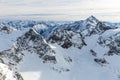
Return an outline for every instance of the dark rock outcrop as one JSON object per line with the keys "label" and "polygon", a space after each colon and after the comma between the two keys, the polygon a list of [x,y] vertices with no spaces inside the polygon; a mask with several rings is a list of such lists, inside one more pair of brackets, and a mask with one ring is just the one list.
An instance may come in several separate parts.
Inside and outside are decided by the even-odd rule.
{"label": "dark rock outcrop", "polygon": [[84,41],[84,37],[80,34],[82,33],[77,33],[72,31],[66,30],[59,30],[57,31],[56,31],[50,36],[49,41],[51,43],[57,43],[59,45],[63,48],[70,48],[71,46],[76,47],[80,49],[84,46],[86,45]]}
{"label": "dark rock outcrop", "polygon": [[[5,60],[5,63],[11,66],[14,66],[18,64],[23,58],[26,53],[23,51],[28,51],[30,53],[37,54],[40,58],[42,60],[46,62],[56,63],[56,60],[55,56],[53,56],[55,53],[54,49],[53,51],[52,49],[47,43],[43,37],[36,32],[35,33],[34,29],[30,29],[30,30],[20,37],[17,38],[16,42],[11,49],[5,50],[1,52],[0,53],[1,56],[0,57],[4,62]],[[47,55],[47,59],[46,57]]]}

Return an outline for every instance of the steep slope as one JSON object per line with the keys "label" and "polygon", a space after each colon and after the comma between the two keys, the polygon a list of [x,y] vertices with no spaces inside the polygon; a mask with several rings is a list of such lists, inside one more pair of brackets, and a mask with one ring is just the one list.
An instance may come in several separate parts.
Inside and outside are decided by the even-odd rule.
{"label": "steep slope", "polygon": [[[26,32],[26,33],[21,36],[17,38],[16,42],[14,44],[11,49],[1,51],[1,58],[5,64],[8,64],[11,68],[16,69],[16,68],[20,71],[26,71],[33,70],[33,71],[37,69],[39,71],[37,72],[31,72],[32,74],[35,73],[37,76],[41,69],[42,68],[45,72],[46,75],[48,72],[49,71],[53,70],[53,74],[51,76],[54,74],[58,74],[57,77],[56,77],[52,79],[57,79],[58,77],[62,77],[59,79],[64,79],[62,75],[60,74],[59,76],[59,73],[64,72],[68,72],[72,69],[70,69],[71,64],[70,64],[72,61],[71,56],[67,55],[69,54],[67,53],[71,51],[66,51],[65,54],[61,54],[60,50],[58,49],[60,48],[62,49],[58,44],[58,48],[56,49],[55,50],[55,46],[51,44],[48,44],[42,36],[37,33],[34,29],[30,29],[30,30]],[[66,31],[62,34],[64,34],[64,38],[69,40],[74,44],[70,46],[72,47],[81,48],[82,48],[83,44],[83,42],[82,35],[79,33],[75,33],[71,31]],[[80,38],[76,40],[80,40],[80,44],[78,44],[74,41],[77,37]],[[26,75],[26,74],[27,73],[22,72],[23,76]],[[65,73],[65,75],[69,75],[69,73]],[[27,69],[24,69],[25,66],[27,66]],[[31,65],[29,64],[32,62],[33,65]],[[66,79],[70,77],[66,76]],[[47,78],[43,77],[43,80]],[[33,61],[38,61],[34,63]],[[62,33],[61,31],[58,33]],[[69,37],[66,36],[70,35],[69,36]],[[46,69],[48,70],[47,72],[46,70]],[[61,35],[60,37],[62,37]],[[74,50],[73,52],[75,52]],[[29,67],[31,66],[31,68]],[[40,65],[41,67],[40,69]],[[33,79],[32,77],[31,79]],[[64,49],[63,50],[64,52]],[[44,64],[45,63],[47,64]],[[67,65],[64,65],[65,64]],[[25,78],[26,80],[26,77]]]}
{"label": "steep slope", "polygon": [[22,76],[17,72],[14,72],[9,68],[10,67],[0,62],[0,80],[23,80]]}
{"label": "steep slope", "polygon": [[[24,21],[16,22],[15,23],[19,23],[19,26],[16,25],[16,27],[22,27],[21,29],[9,27],[1,27],[0,30],[0,59],[1,63],[0,64],[0,70],[4,71],[0,74],[5,74],[8,69],[6,76],[11,76],[6,78],[5,80],[57,80],[119,80],[120,78],[120,61],[119,63],[120,57],[120,39],[120,28],[115,27],[111,25],[109,25],[104,22],[100,21],[93,16],[91,16],[85,20],[77,21],[71,23],[59,24],[59,25],[47,23],[40,23],[40,24],[37,22],[24,23]],[[30,23],[30,25],[33,23],[33,28],[26,28]],[[12,21],[11,23],[8,24],[12,25],[13,23]],[[18,73],[20,71],[21,75]],[[24,26],[26,23],[26,27]],[[24,24],[21,23],[23,22]]]}
{"label": "steep slope", "polygon": [[59,30],[57,31],[56,31],[50,36],[49,41],[51,43],[58,43],[56,44],[61,45],[62,48],[68,48],[72,46],[73,46],[80,49],[81,48],[85,45],[86,45],[84,41],[84,38],[81,33],[78,32],[78,33],[72,31],[66,30]]}
{"label": "steep slope", "polygon": [[88,36],[92,35],[93,34],[100,34],[107,30],[111,29],[115,29],[117,27],[112,26],[107,24],[107,21],[106,23],[98,20],[98,19],[93,16],[92,16],[88,17],[88,18],[84,20],[76,21],[72,22],[59,25],[56,25],[49,27],[46,26],[46,29],[44,29],[40,28],[35,31],[39,31],[40,34],[45,37],[46,40],[48,40],[51,35],[56,31],[61,30],[67,30],[75,32],[82,32],[83,35]]}
{"label": "steep slope", "polygon": [[[35,30],[31,29],[30,30],[20,37],[17,38],[16,42],[11,49],[5,50],[1,52],[0,51],[1,57],[6,64],[13,65],[17,65],[22,59],[25,53],[23,52],[25,51],[29,51],[27,52],[38,54],[39,57],[43,59],[44,62],[48,61],[51,61],[55,63],[56,61],[55,57],[51,55],[54,55],[55,53],[51,48],[46,42],[42,36],[41,37],[38,33],[37,34]],[[50,60],[49,59],[50,57]]]}

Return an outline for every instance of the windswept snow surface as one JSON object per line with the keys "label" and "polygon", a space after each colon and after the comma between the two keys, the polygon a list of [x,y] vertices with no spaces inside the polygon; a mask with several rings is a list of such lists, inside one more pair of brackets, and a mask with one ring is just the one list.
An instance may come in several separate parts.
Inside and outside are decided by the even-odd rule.
{"label": "windswept snow surface", "polygon": [[[108,50],[108,48],[103,48],[99,45],[98,45],[97,41],[99,37],[99,35],[93,35],[89,37],[87,37],[86,36],[85,41],[87,45],[88,46],[84,46],[82,49],[78,49],[74,47],[71,47],[67,49],[63,49],[63,48],[56,44],[50,44],[51,48],[56,51],[56,57],[58,64],[44,63],[41,60],[38,56],[37,54],[30,53],[26,51],[22,52],[25,53],[25,54],[22,61],[18,66],[18,70],[21,74],[23,76],[24,80],[82,80],[80,79],[85,80],[119,80],[120,69],[119,68],[119,56],[108,57],[108,60],[111,61],[111,64],[107,66],[103,67],[98,64],[92,60],[95,58],[90,54],[89,50],[92,49],[96,50],[95,51],[100,53],[104,52]],[[5,34],[1,33],[1,38],[0,39],[2,43],[0,44],[4,44],[4,46],[1,45],[1,50],[3,50],[5,45],[6,48],[10,48],[13,43],[16,37],[17,37],[22,33],[24,32],[17,31],[10,34]],[[61,71],[61,68],[68,69],[70,69],[70,71],[66,72],[59,72],[60,69]],[[68,57],[72,58],[72,62],[66,62],[64,58],[66,58]],[[108,34],[112,31],[107,31],[106,34]],[[53,68],[58,69],[58,70],[59,71],[53,70]],[[103,54],[98,54],[100,58],[101,55]],[[105,36],[104,34],[103,36]],[[19,32],[19,35],[18,34]],[[18,35],[15,35],[16,34]],[[13,35],[15,36],[12,36]],[[5,40],[2,40],[3,39]],[[8,43],[10,44],[7,44]]]}
{"label": "windswept snow surface", "polygon": [[49,64],[43,64],[43,62],[41,62],[39,57],[37,55],[33,54],[26,54],[24,58],[22,63],[21,63],[19,67],[19,71],[20,71],[24,79],[25,80],[65,80],[63,79],[68,80],[67,78],[69,78],[68,75],[70,73],[63,73],[61,74],[57,72],[52,70],[52,66]]}
{"label": "windswept snow surface", "polygon": [[[33,54],[28,54],[28,52],[25,53],[27,53],[24,58],[22,63],[21,63],[19,67],[19,71],[20,71],[24,79],[25,80],[82,80],[80,79],[85,80],[119,80],[118,75],[119,77],[118,72],[120,71],[115,71],[120,68],[114,69],[111,66],[115,65],[113,64],[112,64],[109,66],[103,67],[98,64],[94,62],[93,57],[90,53],[89,50],[93,48],[95,48],[96,51],[99,50],[98,52],[101,52],[108,49],[106,48],[104,49],[97,45],[97,40],[99,35],[94,35],[90,37],[87,37],[85,40],[87,44],[88,45],[84,47],[80,50],[76,48],[72,47],[68,49],[64,49],[56,44],[52,44],[50,45],[57,53],[58,54],[54,54],[57,56],[57,60],[59,64],[43,64],[40,60],[37,55]],[[60,72],[52,70],[52,67],[56,67],[54,68],[59,69],[62,67],[64,68],[68,68],[71,70],[68,72]],[[73,61],[69,63],[64,60],[65,57],[69,57],[68,56],[72,58],[73,60]],[[116,61],[116,57],[113,59],[112,60]],[[115,66],[114,68],[116,68]]]}
{"label": "windswept snow surface", "polygon": [[[54,31],[50,31],[51,34],[48,34],[49,32],[47,34],[48,36],[53,34],[51,33],[58,29],[63,30],[60,28],[67,29],[65,30],[70,29],[68,30],[75,29],[72,31],[78,30],[80,31],[76,31],[76,32],[83,31],[82,33],[83,37],[82,37],[86,45],[83,45],[80,49],[75,47],[76,46],[71,46],[68,48],[64,48],[59,45],[60,44],[55,42],[53,43],[48,41],[44,39],[43,39],[46,44],[49,44],[46,46],[50,46],[53,51],[55,51],[55,54],[52,54],[52,56],[55,56],[57,62],[56,63],[46,62],[44,63],[41,57],[40,58],[38,54],[28,52],[28,50],[22,50],[21,53],[23,53],[23,58],[21,61],[17,66],[18,72],[20,72],[24,80],[120,80],[120,56],[115,54],[111,56],[107,56],[104,54],[108,52],[110,48],[107,46],[105,45],[110,42],[109,41],[109,39],[106,43],[106,44],[101,45],[98,42],[99,38],[101,37],[104,39],[108,39],[111,35],[114,39],[114,35],[118,33],[118,38],[119,36],[120,28],[107,30],[103,31],[103,33],[97,33],[89,35],[86,34],[88,34],[88,30],[87,29],[91,28],[91,27],[95,29],[96,25],[98,21],[93,17],[89,17],[91,18],[86,20],[88,21],[79,21],[69,25],[65,24],[58,27],[54,27],[54,29],[49,29]],[[17,38],[19,37],[29,30],[29,28],[14,30],[8,34],[9,33],[0,32],[0,51],[11,49],[15,44]],[[4,70],[3,73],[6,72],[9,79],[5,79],[8,80],[14,80],[13,76],[12,75],[12,71],[6,71],[8,70],[8,66],[5,65],[0,62],[0,70]],[[42,25],[36,24],[38,25],[34,26],[34,29],[36,29],[36,33],[33,35],[38,34],[37,29],[39,30],[40,28],[40,33],[41,33],[48,30],[47,25]],[[101,65],[93,60],[96,58],[104,58],[109,63]],[[72,42],[76,42],[81,38],[77,39],[77,35],[74,36]],[[97,53],[97,56],[93,56],[90,51],[91,49]],[[28,36],[25,36],[23,42],[25,39],[26,41],[29,40],[29,36]],[[28,43],[30,46],[34,45],[32,42],[28,41],[30,43]],[[32,36],[33,41],[35,37],[36,36]],[[77,27],[75,28],[74,28],[74,24]],[[37,46],[40,44],[34,44]],[[27,40],[26,40],[26,37],[27,37]],[[88,24],[85,23],[87,22]],[[71,25],[73,26],[68,26]],[[79,29],[82,28],[81,30]],[[99,31],[101,30],[100,28]],[[92,25],[91,23],[92,21]],[[82,22],[82,26],[81,24]]]}
{"label": "windswept snow surface", "polygon": [[0,32],[0,51],[7,50],[5,49],[10,49],[13,45],[18,37],[20,36],[27,31],[28,31],[28,29],[24,29],[22,30],[15,30],[8,34],[9,33]]}

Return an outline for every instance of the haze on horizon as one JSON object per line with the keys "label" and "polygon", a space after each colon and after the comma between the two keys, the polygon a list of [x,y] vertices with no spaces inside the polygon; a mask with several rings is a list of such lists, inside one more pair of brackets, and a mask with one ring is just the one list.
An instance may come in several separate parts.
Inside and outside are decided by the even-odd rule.
{"label": "haze on horizon", "polygon": [[32,19],[49,20],[67,20],[65,21],[73,20],[77,20],[84,19],[91,15],[93,15],[99,19],[101,20],[110,21],[119,21],[120,23],[120,4],[119,6],[120,0],[0,0],[0,18],[7,18],[24,19]]}

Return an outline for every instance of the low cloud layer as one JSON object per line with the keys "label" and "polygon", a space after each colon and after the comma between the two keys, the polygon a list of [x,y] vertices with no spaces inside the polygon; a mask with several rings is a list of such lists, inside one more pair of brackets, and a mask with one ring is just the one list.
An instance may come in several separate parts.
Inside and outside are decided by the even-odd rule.
{"label": "low cloud layer", "polygon": [[39,18],[47,20],[63,20],[61,19],[68,20],[77,20],[85,18],[89,16],[90,15],[94,15],[100,18],[101,19],[105,18],[106,20],[108,19],[107,16],[120,16],[119,14],[120,10],[120,4],[119,6],[120,0],[0,0],[0,17],[12,17],[17,15],[18,17],[22,16],[23,17],[28,16],[25,18]]}

